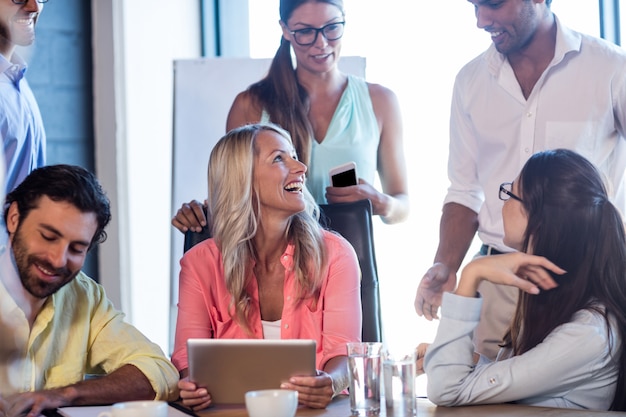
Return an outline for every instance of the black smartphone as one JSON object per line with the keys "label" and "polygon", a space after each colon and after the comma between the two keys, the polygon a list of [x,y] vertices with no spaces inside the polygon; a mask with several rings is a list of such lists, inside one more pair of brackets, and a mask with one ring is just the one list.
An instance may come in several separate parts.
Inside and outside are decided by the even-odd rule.
{"label": "black smartphone", "polygon": [[356,170],[356,166],[355,162],[349,162],[333,168],[329,172],[331,182],[332,186],[337,187],[345,187],[355,185],[358,183]]}

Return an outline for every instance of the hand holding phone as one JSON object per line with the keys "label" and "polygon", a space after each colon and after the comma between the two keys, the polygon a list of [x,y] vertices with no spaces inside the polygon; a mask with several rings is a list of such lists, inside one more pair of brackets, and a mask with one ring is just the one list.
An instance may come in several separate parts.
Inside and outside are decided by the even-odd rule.
{"label": "hand holding phone", "polygon": [[333,187],[344,187],[356,185],[358,184],[356,169],[356,162],[349,162],[338,166],[333,168],[329,172],[331,183]]}

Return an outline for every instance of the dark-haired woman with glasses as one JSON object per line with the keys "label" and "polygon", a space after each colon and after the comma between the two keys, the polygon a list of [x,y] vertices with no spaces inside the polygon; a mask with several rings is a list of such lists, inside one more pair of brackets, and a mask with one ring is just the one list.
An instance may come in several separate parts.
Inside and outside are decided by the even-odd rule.
{"label": "dark-haired woman with glasses", "polygon": [[[307,175],[307,186],[317,203],[333,203],[354,201],[367,198],[372,202],[374,213],[387,223],[401,222],[408,216],[409,206],[402,134],[402,123],[398,100],[392,91],[380,85],[367,83],[364,79],[341,72],[337,65],[340,57],[341,41],[346,23],[342,0],[280,0],[280,24],[283,32],[280,45],[266,77],[251,86],[236,97],[228,115],[227,131],[245,124],[268,120],[281,126],[291,133],[298,156],[309,168]],[[182,231],[199,229],[198,219],[205,220],[201,207],[196,201],[183,206],[172,221],[173,225]],[[329,169],[351,161],[357,162],[358,185],[344,187],[330,187]],[[382,192],[373,187],[377,172],[380,179]],[[295,57],[295,69],[292,61],[292,50]]]}
{"label": "dark-haired woman with glasses", "polygon": [[[516,180],[500,185],[500,196],[503,201],[504,243],[520,252],[476,258],[463,269],[458,286],[454,292],[444,294],[441,320],[434,343],[427,348],[423,364],[428,377],[428,396],[434,403],[447,406],[512,402],[541,406],[626,411],[626,352],[623,345],[626,335],[626,240],[621,215],[609,200],[601,176],[591,163],[574,151],[559,149],[535,154],[527,162]],[[482,280],[519,289],[517,308],[495,363],[475,356],[471,335],[479,321],[482,302],[478,288]]]}

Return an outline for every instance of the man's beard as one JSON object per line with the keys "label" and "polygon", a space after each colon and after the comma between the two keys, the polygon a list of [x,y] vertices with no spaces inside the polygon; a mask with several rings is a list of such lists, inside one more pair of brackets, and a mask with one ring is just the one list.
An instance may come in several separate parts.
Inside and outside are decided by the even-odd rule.
{"label": "man's beard", "polygon": [[[68,268],[54,268],[48,262],[41,259],[34,255],[28,253],[28,250],[22,238],[19,225],[18,225],[11,243],[15,260],[22,285],[29,293],[35,297],[43,299],[53,294],[73,279],[81,270],[78,270],[72,273]],[[59,276],[54,282],[47,282],[40,279],[29,271],[33,265],[38,265],[42,268]]]}

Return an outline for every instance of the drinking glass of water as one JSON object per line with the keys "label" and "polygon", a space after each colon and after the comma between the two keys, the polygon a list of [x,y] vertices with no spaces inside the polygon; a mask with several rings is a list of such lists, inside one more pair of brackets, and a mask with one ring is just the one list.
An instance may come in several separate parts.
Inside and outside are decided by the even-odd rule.
{"label": "drinking glass of water", "polygon": [[381,366],[381,357],[382,343],[370,342],[362,342],[357,343],[347,343],[347,351],[349,363],[350,387],[350,403],[352,415],[358,415],[362,416],[375,415],[380,412],[380,403],[381,399],[380,390]]}
{"label": "drinking glass of water", "polygon": [[386,351],[383,354],[383,369],[384,391],[385,402],[387,410],[387,415],[391,415],[399,417],[411,417],[416,415],[416,393],[415,389],[416,367],[416,355],[413,348],[410,353],[403,354],[393,353]]}

